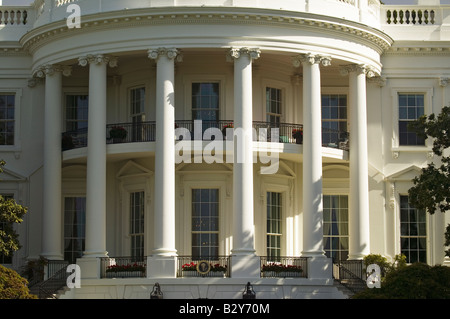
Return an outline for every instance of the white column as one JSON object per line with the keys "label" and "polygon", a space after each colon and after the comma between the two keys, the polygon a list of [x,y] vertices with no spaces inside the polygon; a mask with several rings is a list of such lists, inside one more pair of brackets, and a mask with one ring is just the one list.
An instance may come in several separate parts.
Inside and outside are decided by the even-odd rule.
{"label": "white column", "polygon": [[370,252],[369,213],[368,167],[367,125],[366,81],[366,73],[370,71],[364,66],[360,65],[352,65],[347,68],[349,76],[349,102],[351,110],[350,119],[351,130],[350,133],[350,194],[349,229],[349,259],[361,259]]}
{"label": "white column", "polygon": [[41,68],[38,72],[38,76],[42,77],[46,77],[45,90],[44,133],[44,164],[43,207],[42,256],[50,260],[63,260],[62,235],[62,203],[61,194],[62,156],[61,152],[62,114],[62,81],[63,71],[67,76],[70,72],[70,68],[57,65],[48,65]]}
{"label": "white column", "polygon": [[313,55],[306,55],[302,57],[303,69],[303,172],[303,230],[304,234],[302,255],[308,257],[320,257],[324,256],[323,243],[323,202],[322,179],[322,132],[321,99],[320,62],[324,65],[329,65],[331,59]]}
{"label": "white column", "polygon": [[175,113],[175,92],[174,88],[175,76],[175,59],[179,53],[176,49],[157,48],[149,50],[149,58],[156,60],[157,65],[156,94],[156,140],[155,163],[155,190],[154,249],[152,255],[148,261],[149,266],[148,277],[176,277],[176,261],[177,251],[175,247],[175,149],[174,141],[175,135],[174,129]]}
{"label": "white column", "polygon": [[89,96],[88,131],[87,160],[86,208],[86,237],[84,257],[107,257],[106,244],[106,116],[107,94],[107,65],[115,66],[117,61],[113,58],[102,55],[90,55],[79,59],[80,65],[85,66],[89,64]]}
{"label": "white column", "polygon": [[253,93],[252,80],[252,61],[260,57],[260,51],[257,49],[245,48],[234,48],[230,50],[230,55],[234,60],[234,140],[233,191],[234,206],[233,213],[233,231],[232,266],[232,275],[234,278],[239,277],[258,277],[260,264],[259,259],[255,254],[254,237],[254,205],[253,168],[253,141],[252,134],[253,122],[252,111],[253,107],[252,97]]}

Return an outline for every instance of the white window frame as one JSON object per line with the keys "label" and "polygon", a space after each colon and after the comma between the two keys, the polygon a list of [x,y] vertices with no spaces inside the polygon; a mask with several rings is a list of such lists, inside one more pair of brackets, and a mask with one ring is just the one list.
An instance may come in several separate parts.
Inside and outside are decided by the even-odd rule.
{"label": "white window frame", "polygon": [[[133,118],[137,116],[142,116],[142,121],[143,123],[146,119],[147,99],[147,91],[148,91],[145,85],[143,84],[141,85],[135,85],[131,87],[128,88],[128,95],[129,113],[128,115],[131,121],[133,121]],[[138,89],[143,89],[144,91],[143,107],[140,113],[133,113],[132,91]]]}
{"label": "white window frame", "polygon": [[[145,237],[146,221],[146,195],[145,190],[130,190],[127,192],[128,196],[128,219],[129,217],[128,224],[128,235],[130,243],[129,249],[130,251],[130,256],[133,257],[140,257],[144,258],[146,254],[145,253],[145,241],[146,235]],[[143,226],[142,233],[132,233],[131,228],[132,230],[132,215],[131,198],[131,194],[142,193],[143,199],[142,197],[143,205]],[[132,253],[133,237],[137,237],[138,236],[142,236],[143,243],[142,252],[142,256],[133,256]]]}
{"label": "white window frame", "polygon": [[410,146],[406,146],[400,145],[399,128],[399,104],[398,100],[399,94],[424,94],[424,114],[429,116],[432,112],[432,108],[433,88],[429,87],[407,87],[403,88],[391,88],[392,110],[392,141],[391,150],[395,159],[398,155],[398,152],[430,152],[432,147],[432,143],[430,139],[425,139],[425,145]]}
{"label": "white window frame", "polygon": [[0,145],[0,150],[3,152],[21,152],[21,140],[20,133],[21,127],[20,123],[21,115],[21,107],[22,89],[16,88],[9,88],[5,89],[0,89],[0,94],[5,95],[15,95],[14,118],[14,145]]}
{"label": "white window frame", "polygon": [[287,123],[285,119],[293,119],[289,122],[292,124],[295,124],[294,115],[294,107],[288,108],[288,105],[292,105],[291,83],[284,82],[279,80],[271,79],[262,79],[262,90],[261,97],[262,101],[261,106],[261,117],[263,122],[267,122],[267,117],[270,113],[267,110],[266,90],[269,88],[277,89],[281,91],[280,119],[280,123]]}
{"label": "white window frame", "polygon": [[285,251],[284,244],[285,239],[286,235],[285,227],[286,213],[285,198],[286,194],[282,191],[267,191],[265,201],[266,221],[266,225],[268,224],[268,220],[267,207],[268,209],[267,195],[274,193],[279,194],[280,198],[280,206],[281,208],[279,224],[280,222],[280,233],[269,233],[266,226],[266,242],[265,240],[266,247],[266,251],[265,255],[267,255],[268,260],[273,261],[269,255],[268,252],[269,247],[267,247],[267,238],[270,236],[274,236],[279,237],[280,247],[279,246],[280,254],[279,258],[284,256],[283,252]]}
{"label": "white window frame", "polygon": [[[62,208],[62,212],[63,216],[62,221],[63,225],[62,230],[63,228],[62,241],[62,251],[64,257],[65,253],[65,247],[64,243],[65,239],[65,226],[64,228],[65,222],[65,213],[66,211],[65,202],[67,198],[84,198],[86,201],[86,195],[85,193],[81,194],[82,193],[75,193],[71,194],[67,193],[69,194],[64,194],[64,196],[62,198],[62,204],[61,202]],[[86,227],[87,225],[85,223],[85,230],[84,228],[85,236],[86,234]],[[86,236],[84,238],[86,245]],[[82,254],[84,253],[82,250]],[[86,206],[85,209],[86,211]]]}
{"label": "white window frame", "polygon": [[[184,120],[192,120],[192,84],[197,83],[219,83],[219,120],[233,120],[230,114],[227,113],[226,100],[226,77],[223,75],[206,75],[202,76],[192,75],[188,75],[184,77],[185,99]],[[227,118],[228,115],[231,118]]]}
{"label": "white window frame", "polygon": [[[401,252],[401,242],[402,238],[421,238],[425,237],[426,247],[426,260],[424,261],[419,261],[422,262],[428,263],[429,259],[429,250],[430,248],[428,244],[429,236],[429,223],[428,214],[426,211],[424,212],[425,216],[425,225],[426,235],[424,236],[410,236],[412,235],[406,236],[402,236],[401,229],[402,224],[401,215],[401,197],[407,197],[409,201],[409,195],[406,193],[399,193],[398,196],[398,214],[399,226],[400,226],[398,230],[399,234],[399,243],[398,243],[400,250],[400,254]],[[413,249],[409,249],[410,251]]]}
{"label": "white window frame", "polygon": [[[230,211],[231,207],[227,204],[228,200],[227,182],[221,178],[216,181],[185,180],[183,176],[180,187],[182,192],[183,205],[180,214],[177,218],[180,226],[179,237],[179,245],[181,254],[190,255],[192,254],[192,189],[219,189],[219,256],[228,255],[231,250],[229,240],[232,239],[227,237],[228,229],[231,224],[231,216],[227,216],[225,212]],[[197,174],[194,179],[207,179],[207,175]]]}
{"label": "white window frame", "polygon": [[[63,110],[62,114],[63,118],[61,120],[63,124],[62,126],[64,132],[68,131],[67,124],[67,96],[80,95],[87,95],[89,100],[89,93],[88,90],[72,89],[69,88],[64,90],[63,95],[63,101],[61,101],[61,102],[63,106]],[[89,101],[88,102],[88,108],[89,106]]]}

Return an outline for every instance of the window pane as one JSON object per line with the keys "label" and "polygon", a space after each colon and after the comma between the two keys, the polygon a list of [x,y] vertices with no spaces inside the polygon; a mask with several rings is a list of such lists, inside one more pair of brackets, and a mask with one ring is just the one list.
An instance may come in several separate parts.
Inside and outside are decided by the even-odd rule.
{"label": "window pane", "polygon": [[144,255],[144,222],[145,210],[144,199],[145,194],[142,190],[141,192],[136,192],[130,193],[130,229],[131,245],[131,249],[132,257],[140,257]]}
{"label": "window pane", "polygon": [[85,247],[85,227],[86,217],[85,212],[86,202],[84,197],[67,197],[64,201],[64,258],[71,263],[75,263],[77,258],[81,258]]}
{"label": "window pane", "polygon": [[266,230],[267,234],[267,255],[273,259],[273,257],[279,257],[281,254],[281,248],[282,226],[282,194],[275,192],[267,192],[266,196],[267,200],[267,226]]}
{"label": "window pane", "polygon": [[15,116],[15,95],[9,94],[1,94],[0,97],[0,145],[14,145]]}
{"label": "window pane", "polygon": [[409,205],[408,196],[400,196],[400,237],[401,251],[407,258],[407,263],[412,263],[417,261],[426,262],[426,216],[424,211],[415,209],[415,208]]}
{"label": "window pane", "polygon": [[413,121],[414,121],[424,114],[424,94],[398,94],[399,114],[399,145],[424,145],[425,142],[423,138],[418,137],[416,133],[412,132],[408,129],[408,124]]}
{"label": "window pane", "polygon": [[348,256],[348,243],[349,239],[348,218],[348,196],[342,195],[323,195],[323,201],[324,221],[323,228],[324,240],[323,242],[325,251],[327,256],[336,260],[342,259],[346,260]]}
{"label": "window pane", "polygon": [[219,193],[218,189],[192,189],[192,223],[191,227],[192,231],[192,255],[197,258],[208,257],[214,257],[218,256],[218,248],[219,242],[218,238],[219,224]]}

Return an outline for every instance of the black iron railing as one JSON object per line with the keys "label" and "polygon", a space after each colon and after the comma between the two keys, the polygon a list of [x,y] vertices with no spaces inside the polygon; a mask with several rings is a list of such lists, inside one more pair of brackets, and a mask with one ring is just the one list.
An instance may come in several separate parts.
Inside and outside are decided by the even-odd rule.
{"label": "black iron railing", "polygon": [[230,256],[212,256],[204,257],[182,256],[177,256],[177,277],[216,277],[223,278],[230,277]]}
{"label": "black iron railing", "polygon": [[47,270],[48,278],[39,284],[39,299],[52,299],[56,298],[55,294],[61,289],[66,286],[69,274],[67,271],[68,261],[52,261],[48,261]]}
{"label": "black iron railing", "polygon": [[[207,121],[198,122],[191,120],[178,120],[174,122],[175,138],[177,141],[184,140],[232,140],[233,130],[233,120]],[[147,122],[129,123],[108,124],[106,128],[106,144],[113,144],[143,142],[154,142],[156,139],[156,122],[152,121]],[[302,144],[303,140],[303,126],[302,124],[261,122],[255,121],[253,124],[253,141],[266,142],[272,142],[296,144]],[[328,128],[322,128],[322,136],[323,146],[328,147],[349,150],[348,146],[349,136],[348,132],[339,131]],[[62,151],[85,147],[87,146],[88,128],[83,128],[78,130],[66,132],[62,134]]]}
{"label": "black iron railing", "polygon": [[130,123],[108,124],[106,128],[106,132],[107,144],[129,143],[140,142],[150,142],[155,141],[156,137],[156,126],[155,122],[139,122],[137,123]]}
{"label": "black iron railing", "polygon": [[101,273],[100,271],[101,278],[133,278],[146,277],[146,257],[106,257],[101,259]]}
{"label": "black iron railing", "polygon": [[367,275],[365,270],[364,265],[362,260],[348,260],[346,261],[337,261],[333,262],[333,278],[335,279],[354,293],[358,292],[365,289],[367,287],[366,283],[366,279]]}
{"label": "black iron railing", "polygon": [[279,257],[275,257],[261,256],[261,277],[270,278],[272,277],[277,278],[307,278],[308,274],[307,261],[307,257],[291,257],[287,256]]}

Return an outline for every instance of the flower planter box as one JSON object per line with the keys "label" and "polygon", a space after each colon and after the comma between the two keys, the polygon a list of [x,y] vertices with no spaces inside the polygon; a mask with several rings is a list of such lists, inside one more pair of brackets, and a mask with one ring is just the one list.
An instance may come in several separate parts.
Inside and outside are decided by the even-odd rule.
{"label": "flower planter box", "polygon": [[117,272],[111,271],[113,272],[106,272],[106,278],[134,278],[143,277],[143,272],[141,271],[133,271],[129,272],[121,271]]}

